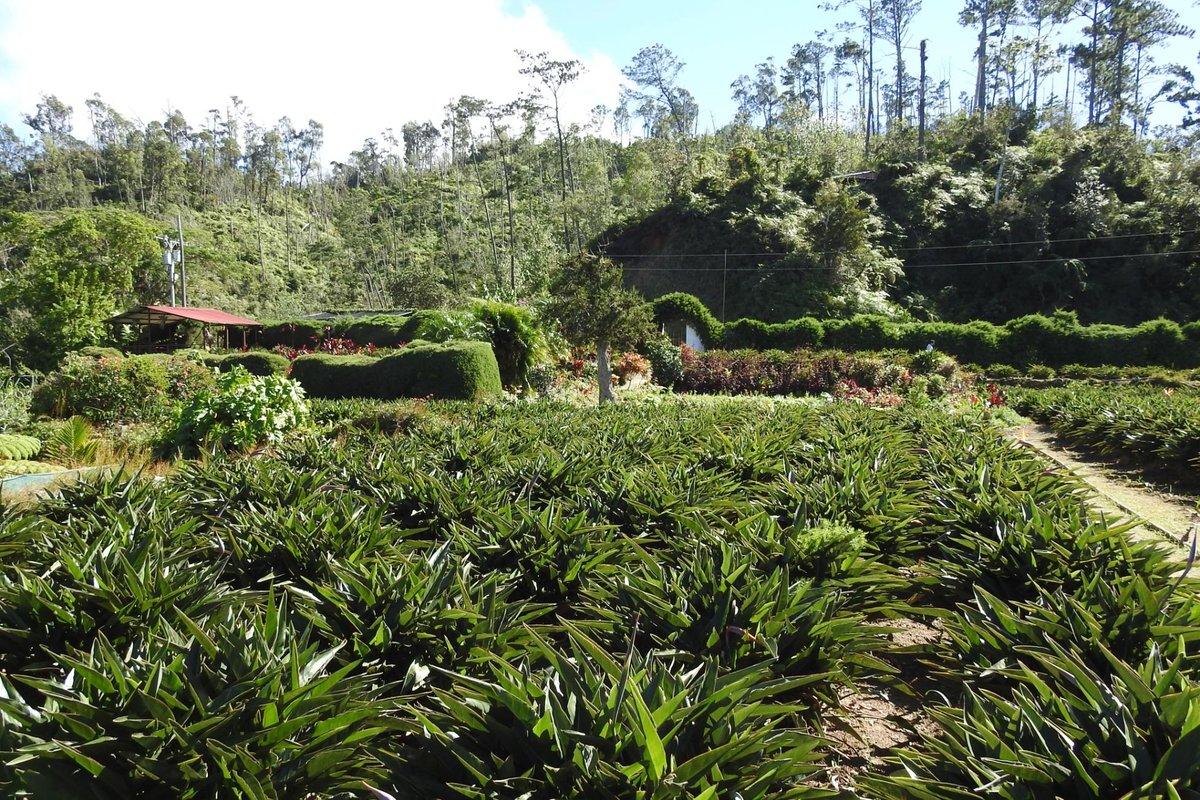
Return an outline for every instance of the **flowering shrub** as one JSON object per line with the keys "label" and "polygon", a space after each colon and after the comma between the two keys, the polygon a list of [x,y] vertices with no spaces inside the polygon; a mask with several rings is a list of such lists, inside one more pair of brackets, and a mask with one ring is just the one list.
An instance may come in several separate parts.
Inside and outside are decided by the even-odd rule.
{"label": "flowering shrub", "polygon": [[848,402],[878,408],[893,408],[904,404],[904,397],[894,392],[883,389],[870,389],[858,386],[854,380],[848,378],[835,383],[832,394],[835,399],[842,402]]}
{"label": "flowering shrub", "polygon": [[279,376],[254,376],[240,366],[218,376],[216,391],[198,394],[178,412],[168,438],[175,447],[184,451],[198,448],[211,449],[244,449],[255,445],[280,442],[286,433],[307,424],[311,416],[302,388],[296,381]]}
{"label": "flowering shrub", "polygon": [[[298,356],[320,353],[335,355],[374,355],[378,352],[374,343],[359,345],[349,338],[322,338],[314,342],[312,346],[304,345],[297,348],[282,344],[277,345],[272,348],[272,352],[285,357],[290,361],[294,361]],[[402,348],[405,343],[398,345]]]}
{"label": "flowering shrub", "polygon": [[32,408],[33,412],[58,417],[81,416],[98,423],[150,421],[165,417],[175,403],[187,401],[198,393],[211,390],[215,383],[211,371],[200,364],[183,358],[165,358],[157,356],[103,357],[98,359],[69,354],[58,371],[50,374],[34,393]]}
{"label": "flowering shrub", "polygon": [[613,373],[621,383],[627,383],[633,376],[648,373],[650,365],[647,359],[635,352],[625,352],[613,363]]}
{"label": "flowering shrub", "polygon": [[210,391],[215,387],[215,380],[212,370],[205,364],[193,360],[180,358],[166,361],[163,366],[166,380],[165,394],[169,401],[179,403],[191,401],[197,394]]}
{"label": "flowering shrub", "polygon": [[996,383],[989,383],[987,384],[988,396],[987,405],[992,408],[999,408],[1006,405],[1006,401],[1004,393]]}

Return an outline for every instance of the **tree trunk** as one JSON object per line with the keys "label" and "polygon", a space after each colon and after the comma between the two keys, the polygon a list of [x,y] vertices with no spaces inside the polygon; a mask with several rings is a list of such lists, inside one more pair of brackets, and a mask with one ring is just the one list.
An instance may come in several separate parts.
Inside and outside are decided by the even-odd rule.
{"label": "tree trunk", "polygon": [[1089,69],[1088,122],[1089,126],[1097,122],[1096,103],[1097,92],[1096,88],[1098,69],[1099,15],[1099,0],[1094,0],[1091,21],[1091,47]]}
{"label": "tree trunk", "polygon": [[921,39],[919,49],[919,60],[920,70],[918,90],[918,148],[919,158],[923,163],[926,159],[926,63],[927,59],[926,48],[926,40]]}
{"label": "tree trunk", "polygon": [[612,374],[608,351],[609,342],[604,339],[598,339],[596,344],[597,352],[597,375],[599,390],[599,406],[614,400],[612,389]]}
{"label": "tree trunk", "polygon": [[981,13],[979,44],[977,53],[978,61],[976,84],[976,109],[982,123],[986,118],[986,86],[988,19],[989,6],[985,3]]}
{"label": "tree trunk", "polygon": [[870,0],[868,7],[867,33],[868,43],[867,92],[867,111],[865,131],[864,154],[864,159],[869,159],[871,146],[871,131],[874,120],[874,1]]}
{"label": "tree trunk", "polygon": [[564,245],[565,251],[568,255],[572,252],[572,248],[568,218],[567,191],[567,173],[565,149],[565,144],[560,120],[557,94],[555,94],[555,122],[558,147],[560,174],[560,188],[562,207]]}

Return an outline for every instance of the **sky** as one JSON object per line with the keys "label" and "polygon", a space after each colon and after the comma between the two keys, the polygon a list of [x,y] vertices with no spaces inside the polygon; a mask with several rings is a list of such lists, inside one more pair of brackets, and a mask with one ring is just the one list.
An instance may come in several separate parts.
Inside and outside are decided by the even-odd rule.
{"label": "sky", "polygon": [[[514,49],[549,52],[553,58],[581,60],[586,72],[562,94],[565,119],[585,123],[596,105],[616,106],[622,70],[640,48],[660,42],[685,63],[678,80],[699,100],[702,130],[726,124],[735,112],[729,84],[770,55],[782,65],[794,44],[808,41],[850,14],[824,11],[816,0],[395,0],[339,0],[335,3],[306,0],[211,0],[192,4],[147,0],[0,0],[0,121],[28,136],[20,116],[33,113],[42,95],[53,94],[76,109],[76,136],[88,137],[84,101],[96,94],[126,117],[147,123],[177,109],[197,128],[213,108],[225,113],[236,94],[263,127],[286,115],[300,128],[313,118],[325,126],[324,160],[343,160],[366,139],[414,120],[441,122],[448,101],[465,94],[500,102],[512,100],[530,88]],[[974,38],[955,20],[962,0],[926,0],[910,34],[909,68],[915,70],[917,41],[928,38],[930,80],[950,80],[952,97],[972,87]],[[1182,37],[1157,58],[1196,66],[1198,44]],[[1200,29],[1200,9],[1189,0],[1166,0],[1187,24]],[[1163,112],[1160,122],[1177,122],[1179,114]]]}

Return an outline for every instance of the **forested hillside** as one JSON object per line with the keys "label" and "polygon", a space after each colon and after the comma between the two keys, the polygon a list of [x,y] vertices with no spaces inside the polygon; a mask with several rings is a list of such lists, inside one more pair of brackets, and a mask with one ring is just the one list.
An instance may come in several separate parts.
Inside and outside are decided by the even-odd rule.
{"label": "forested hillside", "polygon": [[[964,33],[978,38],[976,86],[951,110],[948,87],[922,78],[899,43],[919,1],[844,3],[845,29],[796,44],[790,54],[771,54],[730,85],[741,112],[714,132],[697,133],[700,111],[687,87],[687,69],[662,44],[644,48],[627,67],[621,107],[597,108],[589,125],[563,123],[559,104],[579,75],[579,63],[522,53],[529,89],[520,99],[455,97],[440,121],[413,121],[366,141],[342,162],[325,158],[321,122],[261,124],[236,96],[201,121],[173,113],[143,124],[95,96],[78,110],[49,95],[25,115],[24,130],[0,126],[0,347],[11,360],[44,367],[69,348],[99,340],[103,318],[129,303],[164,301],[168,290],[158,240],[181,218],[187,241],[188,302],[269,318],[332,308],[435,307],[474,295],[536,300],[562,256],[584,249],[604,250],[625,265],[627,281],[650,295],[687,290],[725,317],[843,316],[862,311],[929,319],[1001,321],[1035,311],[1076,310],[1081,320],[1128,323],[1161,316],[1188,322],[1200,315],[1200,167],[1192,125],[1198,96],[1187,65],[1154,64],[1156,45],[1190,31],[1175,12],[1156,0],[1109,0],[1075,3],[1047,0],[966,0],[961,15]],[[1048,76],[1066,72],[1068,93],[1047,92]],[[1183,125],[1152,125],[1155,109]]]}

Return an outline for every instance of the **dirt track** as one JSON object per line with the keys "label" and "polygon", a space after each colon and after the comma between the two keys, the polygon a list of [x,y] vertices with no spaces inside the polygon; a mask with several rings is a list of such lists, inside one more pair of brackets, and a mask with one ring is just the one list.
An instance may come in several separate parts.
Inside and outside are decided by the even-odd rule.
{"label": "dirt track", "polygon": [[1054,464],[1077,475],[1094,492],[1093,507],[1108,515],[1138,519],[1141,523],[1133,532],[1134,537],[1161,542],[1173,548],[1180,560],[1187,560],[1188,535],[1196,535],[1194,528],[1200,528],[1200,513],[1195,500],[1166,494],[1123,477],[1119,471],[1086,456],[1059,441],[1050,428],[1031,422],[1008,430],[1008,435],[1022,445],[1034,450]]}

